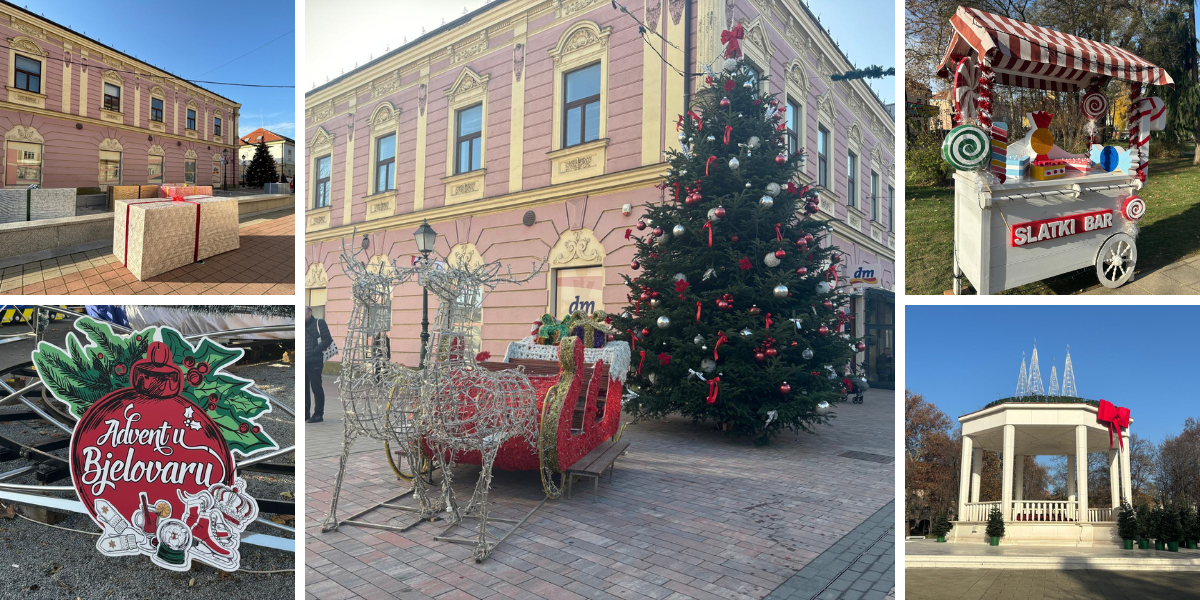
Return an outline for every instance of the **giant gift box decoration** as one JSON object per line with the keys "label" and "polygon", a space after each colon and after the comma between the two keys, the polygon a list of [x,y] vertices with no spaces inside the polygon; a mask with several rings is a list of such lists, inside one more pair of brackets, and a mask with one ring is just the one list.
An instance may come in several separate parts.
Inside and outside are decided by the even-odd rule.
{"label": "giant gift box decoration", "polygon": [[237,249],[239,245],[238,199],[234,198],[203,197],[181,198],[170,199],[115,201],[113,251],[116,257],[140,280],[225,252]]}
{"label": "giant gift box decoration", "polygon": [[83,346],[73,333],[68,334],[65,350],[43,341],[31,355],[46,388],[78,418],[71,439],[69,460],[74,489],[91,517],[103,531],[96,543],[97,550],[106,556],[147,555],[154,564],[170,570],[187,571],[195,560],[229,572],[239,569],[239,544],[243,530],[258,517],[258,505],[236,473],[235,454],[243,457],[278,448],[256,421],[271,409],[267,399],[250,391],[253,382],[225,372],[244,352],[204,339],[195,347],[172,328],[148,328],[123,336],[114,334],[107,323],[83,317],[74,325],[88,342]]}
{"label": "giant gift box decoration", "polygon": [[[942,146],[945,160],[955,168],[955,212],[954,293],[960,293],[964,276],[980,294],[990,294],[1082,268],[1093,267],[1102,286],[1117,287],[1132,279],[1136,262],[1137,223],[1148,207],[1136,194],[1146,179],[1149,157],[1147,132],[1165,127],[1165,108],[1160,98],[1142,96],[1144,85],[1174,86],[1168,72],[1124,49],[960,5],[951,19],[953,34],[937,73],[950,81],[955,101],[955,126]],[[1037,110],[1026,115],[1027,134],[1010,144],[1007,126],[992,122],[994,84],[1040,90],[1053,95],[1081,93],[1080,111],[1087,121],[1084,130],[1095,142],[1095,121],[1104,117],[1110,106],[1104,90],[1113,78],[1130,82],[1129,151],[1092,144],[1087,154],[1072,154],[1055,144],[1051,113]],[[992,151],[986,153],[988,132]]]}

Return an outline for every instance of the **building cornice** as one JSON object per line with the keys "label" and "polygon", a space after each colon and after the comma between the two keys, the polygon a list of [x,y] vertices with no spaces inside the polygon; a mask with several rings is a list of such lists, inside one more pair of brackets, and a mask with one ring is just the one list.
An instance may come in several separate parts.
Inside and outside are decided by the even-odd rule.
{"label": "building cornice", "polygon": [[359,222],[304,234],[306,245],[347,237],[356,232],[360,234],[415,227],[425,220],[436,223],[468,216],[476,217],[515,210],[526,210],[583,196],[614,193],[651,186],[661,181],[668,167],[667,163],[659,163],[582,180],[487,198],[482,200],[407,213],[365,222]]}
{"label": "building cornice", "polygon": [[202,145],[236,149],[238,145],[226,143],[187,137],[180,135],[160,132],[143,127],[124,124],[119,124],[90,117],[81,116],[76,114],[37,108],[21,104],[16,104],[5,101],[0,101],[0,110],[9,110],[23,113],[39,115],[64,120],[75,121],[81,123],[90,124],[109,129],[114,129],[155,136],[155,141],[162,139],[176,140],[197,145]]}
{"label": "building cornice", "polygon": [[875,252],[880,257],[890,261],[895,265],[895,251],[871,238],[869,234],[865,234],[848,226],[844,221],[830,218],[827,222],[832,226],[835,233],[859,245],[861,248]]}

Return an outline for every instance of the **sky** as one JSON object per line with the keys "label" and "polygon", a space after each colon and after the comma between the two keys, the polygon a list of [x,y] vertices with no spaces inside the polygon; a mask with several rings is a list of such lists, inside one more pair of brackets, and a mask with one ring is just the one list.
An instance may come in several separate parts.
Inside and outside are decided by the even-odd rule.
{"label": "sky", "polygon": [[[305,78],[301,85],[306,91],[387,52],[443,24],[484,5],[484,0],[440,0],[436,2],[378,2],[374,0],[309,0],[306,4],[306,33]],[[850,59],[860,68],[875,64],[887,68],[896,66],[896,6],[894,0],[810,0],[808,4]],[[894,102],[896,78],[866,81],[889,103]],[[351,48],[336,36],[323,35],[329,31],[355,31],[355,43]],[[370,6],[371,19],[365,21],[360,15]],[[866,14],[879,15],[878,19],[862,19]]]}
{"label": "sky", "polygon": [[[121,10],[114,10],[114,3],[91,0],[71,0],[35,1],[17,1],[20,6],[137,59],[186,79],[250,84],[295,86],[295,3],[289,0],[257,0],[253,2],[236,2],[229,0],[211,0],[200,5],[190,3],[136,0],[121,1]],[[239,136],[264,125],[267,129],[295,139],[295,88],[254,88],[204,83],[197,85],[241,104]],[[216,40],[221,40],[227,49],[217,51]],[[228,23],[233,23],[235,28],[227,32]]]}
{"label": "sky", "polygon": [[1156,442],[1180,432],[1187,416],[1200,417],[1200,394],[1190,382],[1200,361],[1200,351],[1190,341],[1200,338],[1200,306],[933,306],[907,306],[905,342],[905,388],[938,406],[957,426],[957,417],[982,408],[987,402],[1014,395],[1023,352],[1028,363],[1036,339],[1043,383],[1048,389],[1051,366],[1056,364],[1061,385],[1066,348],[1069,344],[1079,397],[1094,400],[1104,399],[1131,410],[1133,433]]}

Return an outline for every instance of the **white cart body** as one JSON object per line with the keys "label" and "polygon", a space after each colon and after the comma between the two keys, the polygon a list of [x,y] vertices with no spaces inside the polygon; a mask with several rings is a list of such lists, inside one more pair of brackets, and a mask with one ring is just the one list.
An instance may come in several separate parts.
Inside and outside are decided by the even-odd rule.
{"label": "white cart body", "polygon": [[[955,173],[954,240],[954,293],[961,292],[961,277],[965,276],[980,294],[992,294],[1057,275],[1095,265],[1100,248],[1111,236],[1123,232],[1135,237],[1136,228],[1122,216],[1122,202],[1142,186],[1136,177],[1120,172],[1070,173],[1063,178],[1047,181],[1031,180],[990,186],[978,180],[985,175],[977,172],[960,171]],[[1011,241],[1012,228],[1031,222],[1105,210],[1113,210],[1112,226],[1013,247]]]}

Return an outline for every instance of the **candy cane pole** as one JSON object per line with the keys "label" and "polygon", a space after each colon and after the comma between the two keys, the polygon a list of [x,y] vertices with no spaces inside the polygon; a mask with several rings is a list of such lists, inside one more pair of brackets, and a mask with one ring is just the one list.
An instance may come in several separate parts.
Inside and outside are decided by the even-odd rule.
{"label": "candy cane pole", "polygon": [[1136,153],[1138,163],[1135,170],[1139,179],[1145,183],[1148,163],[1148,150],[1146,146],[1148,139],[1148,132],[1142,131],[1141,124],[1143,113],[1141,105],[1141,91],[1142,87],[1139,82],[1132,82],[1130,92],[1129,129],[1128,133],[1129,139],[1129,150]]}

